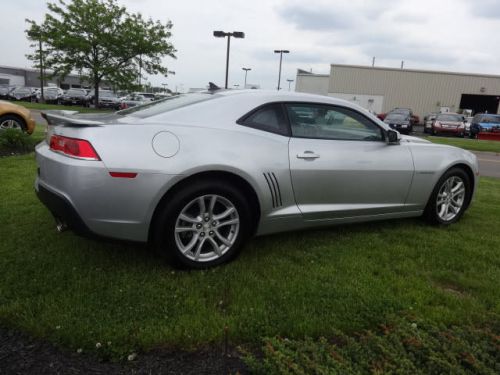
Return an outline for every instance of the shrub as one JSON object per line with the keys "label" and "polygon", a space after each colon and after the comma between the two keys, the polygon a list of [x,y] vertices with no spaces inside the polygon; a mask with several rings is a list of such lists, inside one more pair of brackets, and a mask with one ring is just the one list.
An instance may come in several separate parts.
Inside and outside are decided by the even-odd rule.
{"label": "shrub", "polygon": [[408,374],[500,374],[500,337],[498,333],[498,324],[491,327],[446,327],[427,322],[408,319],[401,319],[392,324],[380,326],[376,331],[367,331],[351,336],[340,333],[333,339],[329,340],[322,338],[315,340],[308,338],[301,340],[292,340],[278,337],[265,339],[261,358],[257,358],[252,354],[247,354],[244,359],[254,374],[381,374],[385,373]]}
{"label": "shrub", "polygon": [[14,129],[8,129],[0,131],[0,152],[3,154],[15,154],[32,152],[34,150],[37,140],[32,138],[28,135],[18,130]]}

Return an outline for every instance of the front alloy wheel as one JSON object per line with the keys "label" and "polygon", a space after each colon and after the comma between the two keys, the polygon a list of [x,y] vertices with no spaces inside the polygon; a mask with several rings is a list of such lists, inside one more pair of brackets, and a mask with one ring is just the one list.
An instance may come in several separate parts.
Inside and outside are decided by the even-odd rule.
{"label": "front alloy wheel", "polygon": [[424,215],[428,221],[432,223],[448,225],[458,221],[466,209],[470,200],[472,191],[471,186],[472,182],[467,174],[463,169],[455,167],[447,171],[439,180],[435,187],[427,204]]}
{"label": "front alloy wheel", "polygon": [[210,195],[203,195],[194,199],[183,208],[177,218],[175,226],[175,241],[178,248],[183,255],[190,260],[196,262],[208,262],[216,260],[224,255],[234,244],[237,238],[240,226],[240,221],[237,209],[231,201],[219,195],[212,194]]}
{"label": "front alloy wheel", "polygon": [[463,207],[465,200],[465,182],[458,176],[451,176],[442,185],[438,193],[436,203],[436,211],[438,216],[442,221],[447,222],[451,221],[456,217]]}

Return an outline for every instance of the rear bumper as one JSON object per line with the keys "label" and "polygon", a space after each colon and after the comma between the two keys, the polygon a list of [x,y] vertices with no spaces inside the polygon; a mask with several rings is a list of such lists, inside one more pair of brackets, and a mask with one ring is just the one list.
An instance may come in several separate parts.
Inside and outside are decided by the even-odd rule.
{"label": "rear bumper", "polygon": [[79,233],[88,234],[93,234],[103,237],[140,242],[147,242],[149,237],[149,227],[155,208],[170,184],[175,182],[175,175],[169,175],[157,173],[148,173],[142,170],[137,170],[137,177],[132,179],[112,177],[102,161],[90,161],[74,159],[51,151],[45,141],[36,146],[36,158],[39,171],[35,184],[40,200],[45,204],[55,217],[61,221],[66,222],[69,227]]}
{"label": "rear bumper", "polygon": [[63,222],[68,228],[81,235],[88,236],[93,234],[78,214],[76,210],[70,202],[65,197],[53,192],[38,184],[36,184],[36,193],[41,202],[47,207],[57,221]]}
{"label": "rear bumper", "polygon": [[465,132],[465,128],[457,129],[443,128],[439,128],[435,127],[434,130],[434,132],[438,134],[442,133],[459,135],[460,134],[464,134]]}

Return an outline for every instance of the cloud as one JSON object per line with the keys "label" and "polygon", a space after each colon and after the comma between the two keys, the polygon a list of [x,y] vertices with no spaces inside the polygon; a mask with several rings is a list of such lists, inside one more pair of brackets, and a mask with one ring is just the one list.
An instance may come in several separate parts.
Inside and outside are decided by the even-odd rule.
{"label": "cloud", "polygon": [[497,0],[482,0],[480,1],[476,1],[470,6],[471,10],[471,13],[480,17],[487,18],[496,19],[500,19],[500,2]]}
{"label": "cloud", "polygon": [[309,5],[293,5],[289,6],[286,6],[279,11],[280,16],[285,20],[294,24],[297,28],[307,30],[316,30],[320,31],[345,29],[351,27],[351,23],[349,21],[350,16],[336,8],[316,8]]}

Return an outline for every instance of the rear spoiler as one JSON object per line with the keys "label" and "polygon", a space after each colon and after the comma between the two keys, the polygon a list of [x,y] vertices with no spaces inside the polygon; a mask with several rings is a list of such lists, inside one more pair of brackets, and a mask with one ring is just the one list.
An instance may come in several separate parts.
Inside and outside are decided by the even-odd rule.
{"label": "rear spoiler", "polygon": [[41,113],[41,116],[46,120],[49,125],[62,125],[85,126],[92,126],[101,125],[105,124],[101,121],[98,121],[87,119],[80,118],[73,116],[79,113],[78,111],[62,110],[49,110]]}

